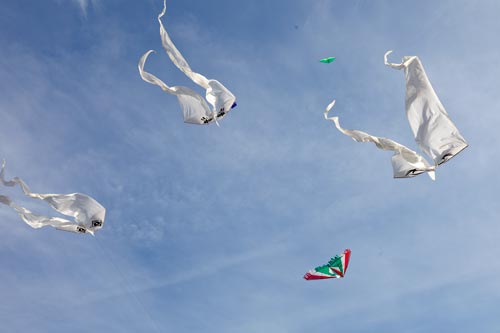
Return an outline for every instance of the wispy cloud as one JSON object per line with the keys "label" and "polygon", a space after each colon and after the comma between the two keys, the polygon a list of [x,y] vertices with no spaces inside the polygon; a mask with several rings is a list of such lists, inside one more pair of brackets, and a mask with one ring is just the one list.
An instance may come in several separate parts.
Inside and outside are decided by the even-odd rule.
{"label": "wispy cloud", "polygon": [[86,16],[88,16],[87,15],[89,8],[96,6],[99,0],[72,0],[77,3],[77,4],[80,8],[83,15]]}

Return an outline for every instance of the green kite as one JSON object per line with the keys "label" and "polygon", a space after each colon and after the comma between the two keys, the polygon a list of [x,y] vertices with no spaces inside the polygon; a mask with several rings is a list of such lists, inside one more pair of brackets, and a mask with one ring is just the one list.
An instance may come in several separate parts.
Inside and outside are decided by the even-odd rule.
{"label": "green kite", "polygon": [[334,57],[329,57],[327,58],[321,59],[320,62],[325,63],[330,63],[334,61],[335,60],[337,59]]}

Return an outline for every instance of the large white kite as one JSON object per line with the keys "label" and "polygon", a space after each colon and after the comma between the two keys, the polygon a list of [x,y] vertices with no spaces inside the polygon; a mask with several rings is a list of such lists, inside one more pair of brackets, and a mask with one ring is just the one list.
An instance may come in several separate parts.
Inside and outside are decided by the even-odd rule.
{"label": "large white kite", "polygon": [[4,171],[5,173],[5,162],[4,160],[0,174],[0,181],[3,185],[12,187],[18,184],[26,196],[42,200],[49,204],[54,210],[64,215],[74,217],[74,222],[58,217],[49,217],[35,214],[23,207],[16,205],[8,196],[0,195],[0,202],[14,209],[27,224],[34,228],[40,228],[46,226],[51,226],[59,230],[67,231],[77,233],[89,233],[94,235],[94,232],[102,228],[105,217],[105,208],[92,198],[86,195],[78,193],[68,194],[42,194],[32,193],[29,188],[22,179],[16,177],[9,181],[5,180]]}
{"label": "large white kite", "polygon": [[[143,55],[139,61],[138,68],[142,79],[147,82],[159,86],[163,91],[177,96],[178,100],[183,112],[184,122],[192,124],[207,124],[218,120],[225,116],[230,110],[236,106],[236,98],[230,91],[217,80],[209,80],[204,76],[193,71],[187,62],[171,40],[161,20],[166,11],[166,0],[164,0],[164,6],[163,11],[159,14],[158,19],[160,26],[160,34],[163,47],[173,63],[177,67],[188,77],[195,83],[206,90],[206,100],[200,95],[191,89],[183,86],[169,86],[155,76],[145,71],[144,66],[149,55],[154,51],[150,50]],[[212,109],[208,106],[207,101],[212,107]]]}
{"label": "large white kite", "polygon": [[418,56],[405,56],[400,64],[389,63],[387,57],[393,51],[388,51],[384,56],[384,63],[392,68],[405,70],[406,86],[406,94],[405,103],[407,116],[416,141],[423,152],[433,159],[433,166],[423,157],[414,151],[390,139],[374,136],[358,130],[348,130],[341,127],[339,123],[338,117],[328,117],[329,111],[333,108],[335,101],[329,104],[324,113],[325,119],[333,121],[338,130],[358,142],[373,142],[379,149],[394,151],[392,158],[393,173],[395,178],[409,178],[425,172],[434,180],[436,167],[446,162],[468,146],[465,140],[451,120],[432,87]]}

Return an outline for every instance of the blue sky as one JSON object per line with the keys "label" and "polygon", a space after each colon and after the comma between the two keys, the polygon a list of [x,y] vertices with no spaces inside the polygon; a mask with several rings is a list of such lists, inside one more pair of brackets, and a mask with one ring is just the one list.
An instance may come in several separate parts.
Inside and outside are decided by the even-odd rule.
{"label": "blue sky", "polygon": [[[0,319],[2,331],[9,332],[306,332],[323,330],[349,332],[490,332],[499,330],[500,281],[498,204],[497,149],[499,52],[498,40],[500,3],[496,0],[468,1],[311,0],[235,1],[168,0],[165,27],[194,70],[222,82],[237,96],[238,107],[221,121],[221,127],[185,125],[176,98],[141,80],[137,70],[138,58],[149,49],[156,49],[146,68],[169,84],[193,86],[162,51],[156,18],[162,1],[74,0],[21,1],[3,0],[0,18],[0,157],[7,159],[7,176],[21,176],[36,193],[83,193],[93,196],[107,208],[106,226],[93,238],[46,229],[33,230],[7,207],[0,207]],[[417,150],[404,113],[404,74],[383,66],[383,53],[393,48],[393,62],[405,55],[419,55],[438,95],[471,147],[438,170],[436,183],[425,176],[402,180],[393,180],[389,153],[348,139],[322,118],[324,108],[334,97],[342,125],[393,139]],[[348,247],[353,251],[347,278],[307,283],[301,275]],[[2,188],[2,192],[42,214],[52,213],[46,206],[25,199],[18,189]],[[317,61],[328,55],[338,59],[328,66]]]}

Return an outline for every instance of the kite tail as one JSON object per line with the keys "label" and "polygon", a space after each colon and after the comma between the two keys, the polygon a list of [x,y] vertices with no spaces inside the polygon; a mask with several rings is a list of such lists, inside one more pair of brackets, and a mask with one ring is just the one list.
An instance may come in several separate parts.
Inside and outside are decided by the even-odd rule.
{"label": "kite tail", "polygon": [[175,45],[171,39],[162,22],[161,18],[165,15],[166,11],[166,0],[164,0],[164,6],[162,12],[158,16],[158,21],[160,25],[160,34],[162,45],[173,64],[187,76],[195,83],[205,89],[208,89],[208,79],[202,75],[193,71],[185,59]]}
{"label": "kite tail", "polygon": [[384,55],[384,63],[385,65],[395,69],[400,69],[404,68],[403,63],[398,64],[396,63],[390,63],[388,60],[388,56],[393,53],[393,50],[388,50]]}
{"label": "kite tail", "polygon": [[9,181],[6,181],[5,178],[4,174],[5,172],[5,167],[6,163],[5,158],[2,163],[2,167],[0,171],[0,180],[4,186],[7,186],[12,187],[16,185],[16,184],[13,180]]}
{"label": "kite tail", "polygon": [[362,131],[345,129],[340,126],[338,117],[328,117],[328,113],[334,106],[336,101],[334,99],[327,107],[324,112],[324,116],[326,120],[330,120],[334,122],[337,129],[345,135],[350,137],[357,142],[371,142],[375,144],[377,148],[388,151],[393,151],[394,153],[392,160],[393,170],[395,178],[403,178],[412,177],[423,172],[427,172],[431,179],[435,179],[434,171],[435,167],[430,165],[423,157],[405,146],[398,143],[390,139],[374,136]]}
{"label": "kite tail", "polygon": [[15,177],[9,181],[5,180],[5,169],[6,161],[4,160],[3,159],[2,168],[0,172],[0,180],[4,186],[13,187],[16,185],[19,185],[26,196],[33,198],[43,199],[46,197],[45,196],[41,194],[33,193],[31,191],[27,185],[21,178],[17,177]]}
{"label": "kite tail", "polygon": [[[12,201],[10,197],[4,195],[0,195],[0,203],[10,207],[20,216],[22,220],[33,228],[40,228],[46,225],[52,225],[55,227],[66,227],[70,222],[66,220],[58,218],[51,218],[34,214],[26,208],[17,205]],[[25,195],[30,197],[42,199],[41,195],[32,193],[31,192],[26,184],[20,178],[16,177],[9,181],[5,180],[5,167],[6,163],[3,159],[2,167],[0,171],[0,182],[5,186],[13,187],[17,185],[20,185]]]}
{"label": "kite tail", "polygon": [[[22,219],[26,221],[25,219],[25,215],[28,214],[32,213],[26,209],[22,207],[20,207],[13,203],[13,202],[10,197],[2,195],[0,195],[0,203],[1,203],[12,208],[14,210],[20,215]],[[37,228],[29,223],[27,224],[30,224],[32,227]]]}
{"label": "kite tail", "polygon": [[328,115],[331,109],[332,109],[336,102],[336,100],[333,100],[326,108],[324,112],[324,117],[326,120],[330,120],[334,122],[338,130],[345,134],[343,131],[345,130],[340,126],[339,122],[339,118],[337,116],[333,117],[328,117]]}
{"label": "kite tail", "polygon": [[[25,195],[32,197],[37,197],[37,195],[32,193],[29,188],[21,178],[15,177],[12,179],[7,181],[5,178],[5,170],[6,162],[7,161],[3,160],[2,165],[0,172],[0,181],[4,186],[13,187],[17,185],[20,185]],[[27,213],[32,213],[27,210],[14,204],[9,196],[0,195],[0,202],[12,208],[21,215]]]}
{"label": "kite tail", "polygon": [[398,69],[402,68],[402,64],[390,63],[388,60],[388,56],[393,53],[393,50],[388,50],[384,55],[384,64],[387,66]]}
{"label": "kite tail", "polygon": [[0,203],[4,204],[5,205],[10,206],[12,205],[12,201],[8,196],[0,195]]}
{"label": "kite tail", "polygon": [[[331,120],[335,125],[338,130],[342,133],[346,135],[351,137],[353,140],[358,141],[350,135],[349,130],[346,130],[340,126],[339,119],[340,118],[336,116],[332,117],[328,117],[328,115],[331,110],[334,106],[336,102],[336,100],[333,100],[326,108],[324,112],[324,116],[326,120]],[[376,144],[378,143],[374,141],[375,145]]]}
{"label": "kite tail", "polygon": [[156,52],[153,50],[149,50],[141,57],[138,64],[138,68],[141,78],[148,83],[159,86],[162,90],[166,92],[171,94],[175,94],[175,89],[171,88],[160,79],[158,78],[154,75],[144,70],[145,63],[150,54]]}
{"label": "kite tail", "polygon": [[44,224],[40,223],[40,218],[27,209],[23,207],[21,207],[15,204],[8,196],[0,195],[0,203],[5,204],[5,205],[10,207],[20,216],[22,220],[33,228],[40,228],[44,226]]}
{"label": "kite tail", "polygon": [[[338,130],[345,135],[349,136],[350,137],[355,141],[360,142],[365,142],[370,141],[374,143],[378,147],[382,149],[381,145],[378,138],[376,137],[371,136],[366,133],[359,131],[347,130],[340,126],[339,119],[340,118],[336,116],[332,117],[328,117],[328,115],[331,110],[335,104],[337,100],[333,100],[327,107],[324,112],[324,116],[326,120],[331,120],[335,125]],[[352,132],[356,132],[359,133],[363,135],[363,138],[361,139],[358,138],[353,136]],[[366,137],[370,137],[368,141]]]}
{"label": "kite tail", "polygon": [[388,57],[392,52],[393,54],[393,50],[388,50],[384,55],[384,64],[392,68],[400,70],[399,69],[407,68],[406,67],[417,57],[415,56],[409,57],[405,57],[401,63],[391,63],[388,61]]}
{"label": "kite tail", "polygon": [[162,25],[161,18],[165,15],[166,11],[166,0],[164,0],[164,4],[162,12],[158,15],[158,20],[160,24],[161,25]]}
{"label": "kite tail", "polygon": [[[66,219],[55,217],[51,217],[35,214],[26,208],[17,205],[12,201],[10,197],[4,195],[0,195],[0,203],[1,203],[10,207],[20,216],[22,220],[33,228],[40,228],[46,226],[51,226],[59,230],[77,233],[88,233],[94,236],[94,230],[83,225],[76,224]],[[57,211],[66,215],[66,212],[51,201],[51,198],[56,197],[60,197],[60,195],[50,194],[42,194],[32,193],[27,185],[19,177],[15,177],[11,180],[5,180],[5,161],[4,159],[0,173],[0,182],[5,186],[13,187],[19,185],[26,196],[43,200],[49,203],[49,205]]]}

